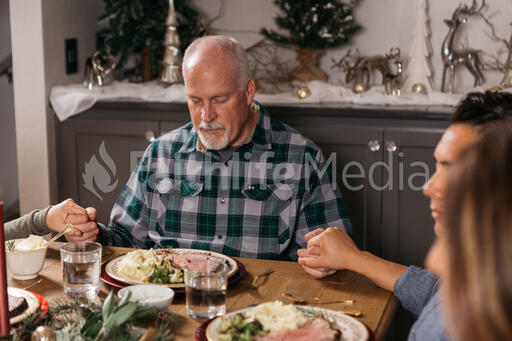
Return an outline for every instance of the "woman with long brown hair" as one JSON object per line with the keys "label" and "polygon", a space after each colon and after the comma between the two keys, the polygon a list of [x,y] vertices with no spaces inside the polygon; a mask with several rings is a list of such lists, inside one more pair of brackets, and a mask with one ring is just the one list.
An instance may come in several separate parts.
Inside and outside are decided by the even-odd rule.
{"label": "woman with long brown hair", "polygon": [[472,148],[468,149],[450,171],[450,178],[445,205],[445,228],[439,239],[432,248],[427,259],[427,266],[440,275],[444,306],[451,337],[457,341],[512,340],[512,120],[486,129],[484,138]]}

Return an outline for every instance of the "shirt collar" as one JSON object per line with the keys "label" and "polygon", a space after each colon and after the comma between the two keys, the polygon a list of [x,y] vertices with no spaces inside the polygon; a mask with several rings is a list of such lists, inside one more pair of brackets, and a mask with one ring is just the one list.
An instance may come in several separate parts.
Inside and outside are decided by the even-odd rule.
{"label": "shirt collar", "polygon": [[[272,149],[271,132],[271,123],[269,115],[263,107],[256,100],[251,105],[252,110],[258,113],[258,121],[254,129],[252,136],[248,138],[244,144],[251,143],[255,146],[263,149],[270,150]],[[184,145],[180,148],[179,153],[191,153],[195,151],[206,153],[207,149],[201,141],[194,127],[190,132],[189,138],[185,141]]]}
{"label": "shirt collar", "polygon": [[272,129],[270,117],[262,105],[256,101],[252,101],[251,108],[259,114],[259,118],[252,137],[252,143],[257,147],[268,150],[272,150],[271,129]]}
{"label": "shirt collar", "polygon": [[199,140],[197,136],[197,132],[196,132],[194,127],[192,126],[191,130],[190,130],[188,138],[185,141],[181,148],[179,149],[178,153],[181,154],[188,154],[194,152],[196,149],[196,140]]}

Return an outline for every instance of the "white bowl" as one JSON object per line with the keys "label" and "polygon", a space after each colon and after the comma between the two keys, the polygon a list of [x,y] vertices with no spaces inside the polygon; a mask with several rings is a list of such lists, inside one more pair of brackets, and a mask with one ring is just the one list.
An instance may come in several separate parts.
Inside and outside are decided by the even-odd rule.
{"label": "white bowl", "polygon": [[175,294],[173,290],[170,288],[152,284],[144,284],[140,285],[135,285],[129,286],[119,290],[118,295],[121,300],[130,290],[131,294],[130,301],[138,301],[140,305],[152,306],[160,310],[166,310],[169,304],[171,304]]}
{"label": "white bowl", "polygon": [[[43,267],[47,251],[47,247],[37,248],[39,249],[27,250],[22,250],[8,251],[6,248],[6,261],[7,267],[15,279],[22,280],[26,280],[36,278]],[[24,239],[15,239],[15,245],[19,242]]]}

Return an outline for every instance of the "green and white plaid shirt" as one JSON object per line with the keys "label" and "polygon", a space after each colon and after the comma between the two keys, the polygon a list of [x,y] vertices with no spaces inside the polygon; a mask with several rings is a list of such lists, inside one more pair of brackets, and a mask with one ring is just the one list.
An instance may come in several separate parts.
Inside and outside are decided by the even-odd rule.
{"label": "green and white plaid shirt", "polygon": [[332,184],[331,173],[321,152],[315,144],[295,130],[270,118],[261,105],[255,103],[259,118],[251,140],[235,150],[231,158],[223,163],[218,152],[209,150],[202,152],[196,148],[198,137],[193,125],[189,123],[158,138],[148,147],[112,210],[110,225],[106,230],[103,226],[100,240],[103,244],[142,248],[159,247],[172,247],[205,249],[233,256],[274,259],[296,260],[298,249],[306,246],[304,235],[313,230],[330,226],[345,227],[350,233],[350,221],[338,189]]}

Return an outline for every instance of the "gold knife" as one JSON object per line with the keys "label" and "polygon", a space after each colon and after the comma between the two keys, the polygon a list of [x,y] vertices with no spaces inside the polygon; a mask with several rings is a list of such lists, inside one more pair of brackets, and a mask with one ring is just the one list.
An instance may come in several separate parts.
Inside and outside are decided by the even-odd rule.
{"label": "gold knife", "polygon": [[358,310],[338,310],[336,311],[347,315],[348,315],[356,317],[360,317],[362,316],[362,312]]}

